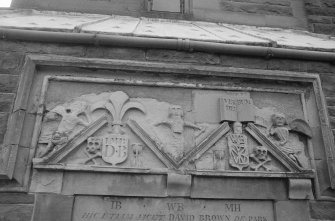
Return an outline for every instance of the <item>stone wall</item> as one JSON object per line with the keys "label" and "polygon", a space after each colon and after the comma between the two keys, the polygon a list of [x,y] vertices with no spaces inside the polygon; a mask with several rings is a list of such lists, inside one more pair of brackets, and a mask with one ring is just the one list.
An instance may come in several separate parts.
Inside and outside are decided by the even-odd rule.
{"label": "stone wall", "polygon": [[305,4],[309,25],[312,31],[316,33],[319,33],[331,35],[335,35],[335,1],[331,0],[305,0]]}
{"label": "stone wall", "polygon": [[[6,131],[8,117],[11,112],[17,89],[20,76],[20,69],[23,65],[24,55],[28,53],[65,55],[81,57],[149,61],[171,62],[175,63],[179,62],[210,65],[226,67],[249,68],[253,69],[274,70],[293,71],[300,72],[319,73],[321,77],[322,83],[328,106],[328,110],[333,131],[335,135],[335,75],[334,77],[335,67],[333,64],[321,62],[309,62],[297,60],[270,59],[225,55],[220,55],[196,52],[192,53],[166,50],[151,50],[101,47],[58,44],[45,44],[25,42],[4,41],[0,41],[0,143],[2,143],[4,135]],[[0,193],[0,221],[29,221],[32,213],[34,197],[31,195],[23,193]],[[314,220],[335,220],[335,202],[319,201],[310,201],[311,218]],[[321,182],[329,179],[324,153],[317,153],[316,161],[320,169],[319,173],[323,174]],[[334,195],[334,191],[329,189],[325,190]],[[0,181],[0,185],[7,185]]]}

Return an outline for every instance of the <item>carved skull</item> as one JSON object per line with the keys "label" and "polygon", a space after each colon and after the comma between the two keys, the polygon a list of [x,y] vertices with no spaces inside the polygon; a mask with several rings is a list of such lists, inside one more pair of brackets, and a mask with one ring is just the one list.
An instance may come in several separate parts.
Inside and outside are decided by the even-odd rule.
{"label": "carved skull", "polygon": [[255,152],[256,158],[261,161],[262,161],[266,160],[268,156],[267,152],[267,148],[263,146],[257,146]]}
{"label": "carved skull", "polygon": [[101,149],[101,145],[102,141],[101,138],[97,137],[89,137],[87,141],[87,145],[86,149],[89,153],[94,154],[95,154]]}

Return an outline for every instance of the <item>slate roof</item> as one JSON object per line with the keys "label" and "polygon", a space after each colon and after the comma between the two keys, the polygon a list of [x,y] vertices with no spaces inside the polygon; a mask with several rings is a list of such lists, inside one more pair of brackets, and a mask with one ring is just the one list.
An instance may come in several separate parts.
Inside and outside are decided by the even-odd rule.
{"label": "slate roof", "polygon": [[89,14],[48,11],[24,10],[7,9],[5,10],[0,10],[0,28],[8,28],[59,32],[92,33],[100,33],[110,35],[133,36],[156,38],[187,39],[198,41],[213,42],[231,44],[246,45],[269,46],[281,48],[286,48],[306,50],[335,52],[335,38],[330,36],[311,33],[306,31],[287,29],[238,25],[192,21],[149,18],[138,18],[126,16]]}

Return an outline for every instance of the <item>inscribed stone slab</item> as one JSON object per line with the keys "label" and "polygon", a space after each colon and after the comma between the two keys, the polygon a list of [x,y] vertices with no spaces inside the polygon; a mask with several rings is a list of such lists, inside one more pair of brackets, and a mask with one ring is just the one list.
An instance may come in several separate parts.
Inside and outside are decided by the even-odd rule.
{"label": "inscribed stone slab", "polygon": [[153,220],[160,221],[213,221],[217,220],[226,221],[253,221],[258,220],[274,221],[273,206],[271,201],[232,200],[200,200],[181,198],[136,198],[114,197],[102,197],[78,196],[75,201],[73,217],[73,221],[84,221],[88,220],[93,221],[114,220],[116,221],[125,220],[129,221],[136,220],[149,221]]}

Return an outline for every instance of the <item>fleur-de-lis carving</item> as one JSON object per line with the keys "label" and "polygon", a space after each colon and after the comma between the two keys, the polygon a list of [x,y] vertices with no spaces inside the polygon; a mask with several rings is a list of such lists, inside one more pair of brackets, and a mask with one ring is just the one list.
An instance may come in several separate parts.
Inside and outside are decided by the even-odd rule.
{"label": "fleur-de-lis carving", "polygon": [[141,103],[134,101],[130,101],[129,96],[125,93],[121,91],[117,91],[112,93],[107,101],[101,101],[94,104],[91,110],[93,111],[97,109],[101,109],[102,108],[108,110],[112,117],[111,128],[112,126],[112,133],[115,134],[120,134],[124,131],[122,131],[122,127],[123,125],[122,120],[127,111],[131,109],[137,109],[144,113],[145,114],[146,112],[144,107]]}

